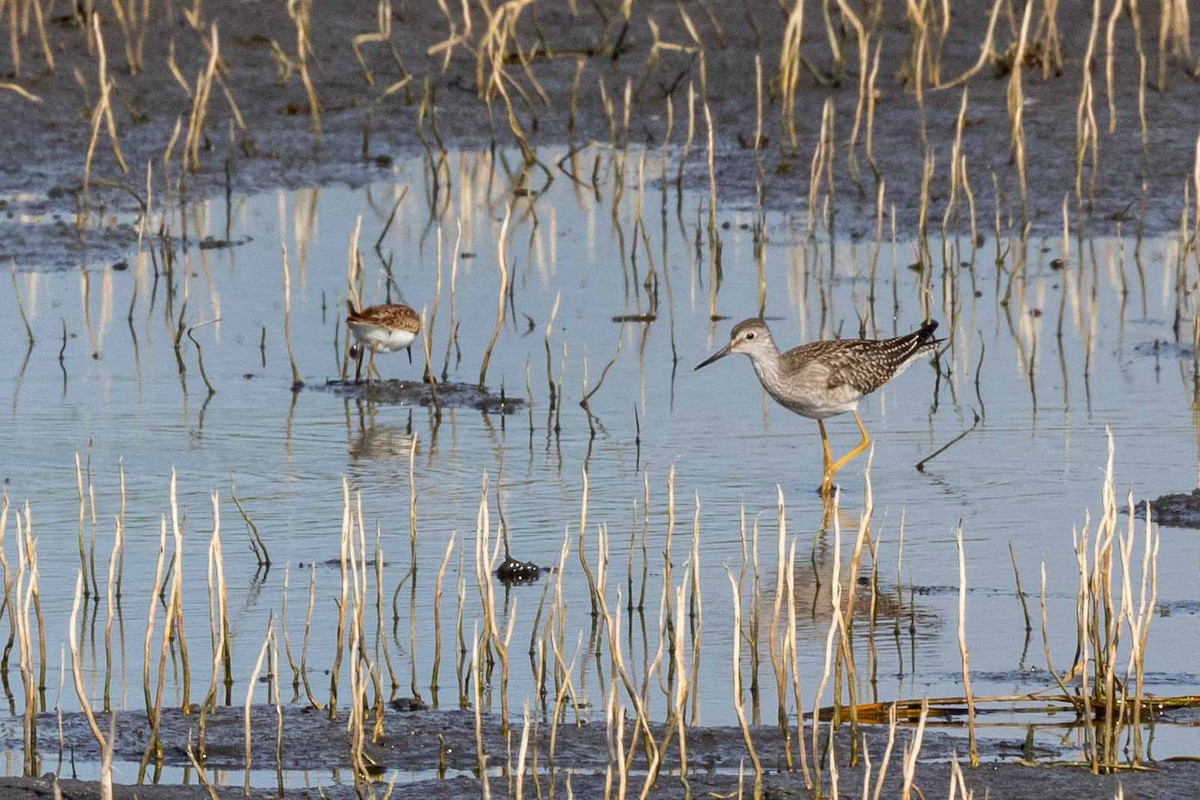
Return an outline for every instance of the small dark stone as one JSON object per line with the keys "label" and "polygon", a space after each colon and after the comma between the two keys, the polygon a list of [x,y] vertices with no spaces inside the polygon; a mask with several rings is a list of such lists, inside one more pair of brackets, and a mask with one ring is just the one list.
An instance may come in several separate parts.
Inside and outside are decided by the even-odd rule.
{"label": "small dark stone", "polygon": [[1059,258],[1054,258],[1056,259],[1051,260],[1049,265],[1051,269],[1056,271],[1061,270],[1065,267],[1065,263],[1063,259]]}
{"label": "small dark stone", "polygon": [[126,271],[130,265],[125,261],[119,261],[112,265],[112,269],[116,271]]}
{"label": "small dark stone", "polygon": [[423,699],[418,696],[412,697],[402,697],[391,700],[389,704],[393,710],[404,713],[409,713],[417,711],[427,710],[429,706]]}

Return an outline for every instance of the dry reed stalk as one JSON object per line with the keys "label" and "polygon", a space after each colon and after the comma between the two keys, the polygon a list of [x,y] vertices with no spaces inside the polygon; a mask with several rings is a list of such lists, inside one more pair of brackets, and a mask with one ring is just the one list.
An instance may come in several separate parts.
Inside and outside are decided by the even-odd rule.
{"label": "dry reed stalk", "polygon": [[327,709],[330,721],[337,720],[337,706],[338,686],[344,643],[349,641],[346,637],[347,611],[350,600],[350,585],[349,560],[351,553],[353,538],[353,509],[351,503],[348,479],[343,475],[342,486],[343,513],[339,553],[340,581],[340,598],[338,604],[334,659],[329,671],[330,675],[330,697]]}
{"label": "dry reed stalk", "polygon": [[1028,44],[1028,38],[1032,9],[1034,0],[1026,0],[1017,46],[1013,59],[1013,65],[1007,91],[1007,104],[1010,120],[1010,136],[1013,158],[1016,162],[1021,191],[1022,209],[1022,220],[1027,219],[1027,188],[1024,129],[1023,122],[1025,101],[1023,91],[1023,66]]}
{"label": "dry reed stalk", "polygon": [[454,251],[451,260],[450,297],[450,314],[447,341],[443,366],[441,373],[441,381],[446,381],[448,374],[448,368],[451,350],[456,340],[457,335],[456,308],[456,297],[457,271],[461,252],[462,230],[462,222],[460,218],[456,222],[457,231]]}
{"label": "dry reed stalk", "polygon": [[85,581],[84,573],[80,571],[77,576],[73,603],[69,623],[70,636],[68,644],[71,652],[72,675],[77,699],[102,753],[100,777],[100,792],[102,800],[110,800],[113,796],[111,754],[110,747],[114,744],[111,734],[106,738],[95,719],[84,683],[80,659],[75,634],[79,609]]}
{"label": "dry reed stalk", "polygon": [[[1134,694],[1131,724],[1133,735],[1133,751],[1130,763],[1139,764],[1143,757],[1141,725],[1142,706],[1146,701],[1144,697],[1145,657],[1149,627],[1157,602],[1157,561],[1160,539],[1158,532],[1152,528],[1150,505],[1147,501],[1145,511],[1145,531],[1138,610],[1131,625],[1131,645],[1129,658],[1130,664],[1127,668],[1124,684],[1127,689],[1129,683],[1128,675],[1131,668],[1134,674]],[[1150,592],[1148,600],[1146,593],[1148,583]],[[1132,514],[1129,521],[1132,526]]]}
{"label": "dry reed stalk", "polygon": [[[190,707],[190,668],[185,630],[183,622],[183,530],[180,524],[176,487],[176,475],[173,468],[171,477],[169,497],[170,502],[172,534],[175,551],[172,564],[172,581],[171,592],[172,602],[167,605],[173,612],[164,631],[164,656],[167,643],[166,632],[174,625],[173,636],[178,644],[181,663],[180,678],[181,710],[187,714]],[[162,678],[160,674],[160,687]]]}
{"label": "dry reed stalk", "polygon": [[1025,598],[1025,593],[1022,587],[1019,571],[1016,564],[1015,555],[1011,541],[1009,543],[1010,560],[1013,567],[1015,582],[1015,593],[1022,609],[1026,633],[1028,634],[1032,629],[1031,619]]}
{"label": "dry reed stalk", "polygon": [[[484,745],[482,722],[483,692],[482,686],[486,680],[484,666],[480,656],[481,639],[478,632],[478,621],[471,637],[471,668],[474,697],[472,703],[475,726],[476,750],[476,765],[482,800],[491,800],[488,763],[488,755]],[[485,630],[484,637],[488,635]]]}
{"label": "dry reed stalk", "polygon": [[[153,734],[150,744],[159,748],[157,740],[157,721],[154,704],[150,689],[151,659],[151,645],[156,621],[157,599],[152,588],[150,595],[145,637],[143,645],[143,691],[147,717]],[[166,518],[164,514],[160,518],[160,533],[155,575],[152,587],[156,588],[161,584],[166,547]]]}
{"label": "dry reed stalk", "polygon": [[292,374],[292,389],[294,393],[304,385],[297,368],[290,338],[291,288],[290,269],[288,263],[288,255],[286,241],[281,242],[284,302],[284,330],[285,342]]}
{"label": "dry reed stalk", "polygon": [[[382,543],[382,535],[377,522],[374,553],[375,595],[375,643],[376,661],[381,650],[388,672],[390,683],[390,690],[393,695],[399,687],[399,682],[396,676],[386,638],[383,633],[384,629],[383,608],[384,586],[384,570],[385,564]],[[411,678],[415,688],[415,669]],[[414,696],[418,695],[414,687]],[[377,708],[382,709],[381,702]],[[377,723],[382,718],[378,716]]]}
{"label": "dry reed stalk", "polygon": [[98,46],[97,78],[99,86],[100,98],[97,105],[91,112],[92,125],[88,148],[86,152],[83,187],[84,207],[86,212],[88,187],[90,182],[92,162],[101,124],[105,124],[112,150],[122,173],[128,172],[128,168],[120,148],[112,108],[111,92],[115,83],[108,73],[106,51],[101,31],[99,14],[93,13],[89,22],[89,29],[95,37]]}
{"label": "dry reed stalk", "polygon": [[916,730],[911,740],[905,744],[903,762],[903,782],[901,792],[901,800],[911,800],[917,760],[919,754],[928,712],[928,700],[923,700]]}
{"label": "dry reed stalk", "polygon": [[[795,0],[788,14],[783,34],[779,61],[780,69],[778,80],[781,99],[781,156],[795,155],[798,147],[796,131],[795,106],[795,97],[798,89],[802,59],[800,52],[803,34],[804,10],[804,0]],[[785,141],[790,145],[790,153],[782,148]]]}
{"label": "dry reed stalk", "polygon": [[962,676],[968,714],[968,736],[970,761],[973,768],[979,765],[979,759],[975,726],[975,702],[970,684],[969,651],[966,639],[966,595],[967,589],[965,555],[963,543],[962,525],[961,521],[956,530],[956,536],[959,570],[958,639],[962,665]]}
{"label": "dry reed stalk", "polygon": [[453,531],[447,544],[444,555],[435,580],[433,605],[434,651],[431,672],[430,689],[434,706],[437,706],[438,676],[441,654],[440,605],[442,595],[443,580],[455,543],[456,535]]}
{"label": "dry reed stalk", "polygon": [[1160,22],[1158,44],[1159,59],[1158,64],[1158,92],[1165,92],[1167,88],[1166,72],[1169,57],[1184,61],[1191,70],[1190,28],[1188,5],[1187,0],[1159,0]]}
{"label": "dry reed stalk", "polygon": [[24,308],[16,275],[16,265],[15,260],[12,263],[11,276],[15,299],[19,317],[25,329],[29,348],[31,349],[35,342],[35,338]]}
{"label": "dry reed stalk", "polygon": [[[84,535],[87,507],[81,459],[78,451],[75,451],[75,468],[78,504],[77,546],[80,562],[80,569],[86,576],[88,569],[88,558]],[[90,597],[90,586],[85,582],[84,589],[85,597]]]}
{"label": "dry reed stalk", "polygon": [[[792,760],[790,742],[790,726],[787,708],[787,668],[786,653],[777,652],[780,641],[780,627],[781,611],[785,596],[785,589],[786,570],[789,564],[786,555],[787,528],[785,503],[781,487],[776,485],[778,530],[776,556],[776,576],[773,605],[768,635],[768,654],[775,678],[777,706],[776,711],[777,723],[783,740],[786,768],[790,771],[795,768]],[[754,533],[757,539],[757,525]]]}
{"label": "dry reed stalk", "polygon": [[[858,51],[858,63],[859,81],[854,120],[847,151],[848,155],[847,164],[850,181],[859,184],[859,169],[856,148],[861,124],[867,101],[867,94],[870,89],[871,70],[870,65],[870,35],[863,23],[850,7],[846,0],[836,0],[843,21],[849,22],[855,33]],[[860,195],[864,194],[863,188],[859,186]]]}
{"label": "dry reed stalk", "polygon": [[980,54],[975,64],[952,81],[934,86],[936,90],[952,88],[964,84],[980,71],[994,58],[993,43],[995,28],[1001,8],[1005,5],[1004,0],[994,0],[990,14],[985,37],[980,47]]}
{"label": "dry reed stalk", "polygon": [[1114,3],[1113,8],[1109,16],[1106,28],[1105,45],[1105,73],[1107,106],[1109,122],[1108,128],[1110,133],[1116,132],[1117,118],[1113,83],[1114,71],[1114,60],[1113,56],[1115,47],[1114,39],[1116,26],[1120,13],[1125,3]]}
{"label": "dry reed stalk", "polygon": [[762,800],[762,765],[757,754],[746,718],[742,697],[740,649],[742,635],[741,630],[741,593],[739,583],[734,579],[731,571],[727,567],[726,571],[731,588],[733,603],[732,672],[732,691],[734,708],[748,753],[754,769],[754,780],[753,797],[757,800]]}
{"label": "dry reed stalk", "polygon": [[[879,800],[881,795],[895,741],[897,726],[897,711],[895,702],[888,705],[888,737],[876,780],[874,791],[871,796],[872,800]],[[863,800],[867,800],[865,789]]]}
{"label": "dry reed stalk", "polygon": [[393,56],[398,59],[398,53],[391,41],[391,24],[393,14],[391,0],[379,0],[376,5],[376,30],[368,33],[359,34],[352,39],[352,50],[357,61],[363,71],[366,82],[370,85],[374,83],[374,75],[366,63],[362,53],[362,46],[369,43],[376,43],[387,44],[391,49]]}
{"label": "dry reed stalk", "polygon": [[[30,554],[36,543],[31,533],[31,515],[29,503],[25,502],[24,510],[19,509],[15,515],[18,565],[16,579],[10,584],[8,563],[0,547],[0,559],[4,559],[6,586],[6,600],[13,632],[17,640],[19,669],[23,690],[24,708],[22,716],[23,750],[23,775],[34,776],[38,771],[37,738],[37,715],[38,711],[30,612],[36,585],[36,556]],[[6,526],[8,506],[7,496],[2,496],[0,514],[0,537]],[[5,662],[12,643],[11,639],[5,650]],[[72,645],[74,643],[74,624],[71,628]],[[14,585],[15,591],[10,595],[8,589]],[[11,601],[16,597],[16,607]]]}
{"label": "dry reed stalk", "polygon": [[688,768],[686,737],[685,710],[689,692],[689,684],[684,657],[685,646],[682,638],[685,588],[681,585],[675,589],[675,634],[672,640],[672,658],[676,679],[667,726],[669,731],[674,721],[674,732],[678,738],[680,781],[687,796],[691,796],[691,789],[687,778]]}
{"label": "dry reed stalk", "polygon": [[965,167],[965,157],[962,153],[962,137],[966,124],[966,115],[968,103],[968,89],[965,85],[961,94],[960,108],[955,127],[955,136],[951,150],[951,162],[950,166],[951,180],[950,193],[943,216],[942,223],[943,255],[945,260],[945,244],[947,231],[952,218],[957,222],[958,214],[958,199],[959,187],[965,183],[965,177],[962,172]]}
{"label": "dry reed stalk", "polygon": [[301,650],[300,667],[300,676],[308,702],[313,709],[320,709],[320,704],[316,699],[308,679],[307,662],[309,635],[311,631],[316,591],[316,569],[310,566],[309,571],[309,582],[308,599]]}
{"label": "dry reed stalk", "polygon": [[[832,516],[834,532],[832,545],[833,561],[830,582],[830,602],[832,610],[831,620],[826,637],[822,675],[814,697],[812,723],[812,753],[816,790],[821,792],[822,780],[822,752],[818,740],[820,725],[821,701],[832,671],[836,637],[840,631],[844,634],[841,599],[842,595],[841,574],[841,526],[838,511],[840,504],[840,490],[834,492],[832,503]],[[835,692],[834,716],[830,722],[828,742],[832,744],[834,725],[839,715],[838,706],[839,699]]]}
{"label": "dry reed stalk", "polygon": [[[615,613],[610,613],[606,599],[607,594],[604,588],[608,557],[608,531],[602,526],[598,531],[598,549],[597,596],[601,615],[604,620],[610,647],[610,660],[612,673],[610,707],[615,708],[618,678],[634,707],[636,729],[630,747],[629,762],[622,753],[617,760],[620,769],[621,789],[619,796],[625,796],[625,784],[638,738],[644,736],[650,775],[654,774],[657,770],[661,755],[655,743],[643,697],[637,690],[624,662],[620,634],[620,614],[619,589]],[[652,666],[656,670],[658,662],[657,658]],[[563,559],[567,547],[564,541]]]}
{"label": "dry reed stalk", "polygon": [[523,705],[523,721],[518,756],[518,764],[516,773],[514,797],[518,800],[523,800],[523,790],[525,771],[525,767],[529,744],[530,720],[529,705],[527,700]]}
{"label": "dry reed stalk", "polygon": [[219,495],[214,491],[211,496],[213,515],[213,531],[208,550],[207,580],[210,602],[210,633],[213,648],[212,673],[208,689],[200,706],[198,716],[198,743],[200,758],[206,761],[206,721],[208,712],[216,710],[218,676],[226,656],[227,632],[227,596],[224,575],[220,535]]}
{"label": "dry reed stalk", "polygon": [[[121,511],[115,518],[114,543],[110,554],[106,598],[106,620],[104,637],[105,647],[105,678],[103,700],[103,713],[111,713],[112,636],[112,628],[119,602],[119,591],[120,571],[118,566],[123,559],[124,545],[124,500],[122,499]],[[122,497],[124,497],[124,475],[122,466],[121,475]],[[3,533],[0,533],[0,546],[2,546]]]}
{"label": "dry reed stalk", "polygon": [[205,69],[198,73],[194,91],[191,95],[193,102],[189,117],[182,158],[181,169],[186,172],[198,173],[200,166],[199,157],[204,124],[207,114],[207,107],[212,85],[219,61],[219,44],[217,28],[214,23],[211,27],[211,41],[209,47],[209,59]]}
{"label": "dry reed stalk", "polygon": [[[1084,155],[1090,150],[1091,154],[1091,186],[1094,190],[1096,172],[1098,168],[1098,131],[1094,111],[1094,93],[1090,69],[1083,69],[1082,74],[1082,85],[1076,113],[1076,146],[1075,169],[1076,193],[1077,202],[1082,206],[1083,198],[1082,176]],[[1090,64],[1094,57],[1100,24],[1101,0],[1093,0],[1091,27],[1083,64]]]}
{"label": "dry reed stalk", "polygon": [[977,230],[976,217],[976,208],[974,194],[971,187],[967,166],[967,158],[964,153],[961,158],[960,174],[964,191],[967,199],[971,231],[972,263],[974,263],[974,254],[980,243],[980,237]]}
{"label": "dry reed stalk", "polygon": [[274,623],[273,610],[268,614],[267,629],[261,648],[250,677],[247,682],[247,688],[244,706],[244,757],[245,761],[243,791],[246,796],[250,796],[250,780],[252,764],[252,712],[254,692],[265,659],[269,649],[274,640]]}
{"label": "dry reed stalk", "polygon": [[804,706],[799,673],[799,658],[797,646],[796,621],[795,568],[795,551],[796,543],[794,537],[789,548],[786,576],[788,619],[785,652],[790,661],[792,678],[792,693],[796,711],[797,755],[806,789],[812,790],[813,783],[809,768],[804,726]]}
{"label": "dry reed stalk", "polygon": [[514,203],[508,202],[505,208],[505,212],[497,240],[497,266],[500,278],[498,293],[496,318],[493,331],[482,360],[478,386],[481,390],[485,388],[487,369],[505,317],[505,304],[508,292],[509,272],[506,253],[508,232]]}
{"label": "dry reed stalk", "polygon": [[287,11],[294,24],[296,31],[296,54],[301,78],[308,101],[316,147],[320,149],[322,134],[320,111],[320,104],[308,70],[308,56],[314,52],[309,35],[311,20],[312,0],[287,0]]}
{"label": "dry reed stalk", "polygon": [[502,638],[497,622],[494,592],[491,580],[502,542],[498,536],[495,548],[491,546],[490,518],[487,497],[488,478],[485,473],[482,482],[480,506],[477,515],[475,561],[477,585],[479,590],[484,620],[484,630],[485,642],[499,660],[501,669],[500,682],[501,717],[500,724],[501,735],[507,739],[509,735],[507,686],[508,680],[508,645],[512,635],[516,618],[515,606],[510,610],[507,630]]}

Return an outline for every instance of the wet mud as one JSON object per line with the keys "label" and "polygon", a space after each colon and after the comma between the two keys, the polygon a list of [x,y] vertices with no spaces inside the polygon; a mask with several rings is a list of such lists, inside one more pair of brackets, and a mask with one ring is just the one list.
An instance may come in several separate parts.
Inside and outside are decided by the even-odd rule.
{"label": "wet mud", "polygon": [[[1020,741],[980,739],[980,768],[965,768],[965,740],[929,726],[923,734],[922,751],[939,753],[939,760],[918,765],[915,783],[927,796],[941,796],[950,784],[952,751],[963,760],[967,786],[975,795],[1011,798],[1057,796],[1112,797],[1121,786],[1127,798],[1175,797],[1200,779],[1200,763],[1160,763],[1149,769],[1095,777],[1083,767],[1054,766],[1061,754],[1043,749],[1024,753]],[[383,715],[382,734],[363,751],[378,792],[394,778],[401,796],[462,798],[479,796],[476,720],[468,710],[388,712]],[[278,785],[284,785],[283,797],[356,797],[349,764],[350,744],[344,715],[335,720],[316,708],[253,706],[251,713],[251,765],[259,775],[277,773],[279,784],[265,789],[257,778],[251,797],[280,797]],[[739,727],[704,727],[688,729],[686,783],[680,776],[680,752],[676,742],[667,746],[652,796],[668,798],[737,793],[740,770],[745,796],[750,796],[754,771]],[[555,732],[555,757],[548,759],[549,728],[543,724],[530,724],[528,758],[538,763],[537,776],[524,778],[528,797],[538,785],[544,794],[552,781],[558,792],[565,792],[568,779],[575,796],[599,796],[604,790],[610,747],[604,724],[566,721]],[[152,785],[155,768],[189,768],[188,743],[197,752],[197,715],[165,711],[160,728],[162,747],[159,761],[150,760],[145,786],[120,788],[115,797],[198,798],[210,796],[204,787]],[[203,764],[209,773],[227,777],[220,796],[243,796],[242,775],[246,765],[245,715],[243,709],[223,708],[208,717]],[[62,739],[55,715],[39,716],[42,769],[98,762],[100,753],[83,714],[66,714],[62,720]],[[751,728],[756,753],[763,768],[764,797],[812,797],[799,771],[787,772],[784,741],[777,727]],[[506,767],[510,747],[495,716],[483,715],[482,728],[491,793],[511,797],[512,778]],[[148,731],[144,714],[118,713],[113,760],[135,768],[145,753]],[[842,725],[834,741],[839,784],[847,793],[863,783],[865,759],[851,767],[849,725]],[[3,797],[26,798],[53,796],[53,777],[2,780]],[[901,728],[883,784],[885,797],[899,796],[903,780],[897,754],[914,730]],[[860,740],[872,756],[874,784],[888,737],[887,727],[862,726]],[[64,798],[98,797],[96,782],[59,779]],[[633,757],[629,792],[640,792],[649,765],[640,747]],[[509,732],[514,765],[523,731],[519,722]],[[667,732],[655,724],[651,731],[660,743]],[[630,743],[634,720],[626,720],[626,748]],[[827,761],[822,779],[829,795],[830,769]],[[9,731],[7,749],[21,748]],[[293,774],[304,772],[307,786],[300,786]],[[69,766],[57,773],[69,775]]]}
{"label": "wet mud", "polygon": [[[193,102],[172,71],[191,82],[207,63],[212,24],[219,34],[222,80],[239,113],[221,91],[212,91],[197,171],[182,175],[183,201],[269,189],[339,183],[358,185],[386,177],[396,154],[425,150],[435,157],[440,147],[485,148],[516,145],[500,98],[485,102],[476,90],[478,61],[465,46],[443,47],[454,34],[438,3],[404,3],[394,6],[391,43],[363,43],[361,66],[350,42],[378,28],[376,8],[312,4],[310,73],[320,110],[318,137],[297,67],[295,26],[284,6],[208,2],[195,29],[171,13],[155,13],[145,25],[142,65],[136,74],[125,61],[121,28],[102,14],[118,139],[128,170],[123,172],[103,131],[96,145],[90,187],[83,192],[84,169],[97,99],[96,57],[85,48],[82,22],[66,13],[47,27],[56,65],[50,72],[33,34],[22,40],[21,70],[10,78],[40,102],[0,90],[0,121],[7,146],[0,151],[0,256],[24,269],[116,262],[136,240],[136,230],[114,212],[135,212],[146,199],[146,166],[153,162],[156,179],[181,180],[180,141],[169,147],[177,120],[186,126]],[[824,102],[833,101],[836,151],[832,160],[834,231],[851,239],[874,233],[876,189],[886,183],[885,216],[908,235],[918,226],[926,142],[934,167],[929,184],[929,218],[939,225],[949,193],[951,153],[962,88],[925,88],[920,106],[909,75],[909,34],[902,4],[884,4],[871,162],[860,125],[857,175],[849,168],[847,149],[858,107],[858,59],[852,32],[841,22],[841,64],[833,58],[819,13],[806,14],[802,72],[796,96],[796,147],[781,125],[778,80],[784,10],[773,1],[707,5],[704,13],[685,20],[673,2],[639,2],[629,23],[593,4],[539,4],[518,20],[514,36],[531,58],[528,72],[513,64],[515,118],[530,146],[567,146],[568,157],[500,176],[521,196],[536,195],[548,180],[571,180],[586,186],[608,144],[661,146],[665,138],[682,155],[677,175],[647,176],[649,182],[708,190],[706,100],[711,118],[715,188],[718,204],[751,207],[760,195],[766,208],[804,210]],[[1157,232],[1177,229],[1200,117],[1188,65],[1168,57],[1165,87],[1158,87],[1156,44],[1147,36],[1146,143],[1139,122],[1139,61],[1131,25],[1124,21],[1113,29],[1112,111],[1101,58],[1084,65],[1092,3],[1066,0],[1058,4],[1061,34],[1062,68],[1045,71],[1032,51],[1023,75],[1029,223],[1046,232],[1059,232],[1064,196],[1077,226],[1082,215],[1092,232],[1112,232],[1119,226]],[[1006,225],[1020,216],[1018,179],[1007,102],[1012,31],[1002,22],[995,33],[995,57],[967,82],[968,110],[962,142],[983,231],[997,211]],[[988,3],[958,7],[940,53],[940,81],[947,87],[976,63],[988,25]],[[1075,199],[1078,105],[1085,66],[1092,70],[1098,131],[1095,172],[1085,158],[1081,207]],[[763,73],[763,146],[756,149],[756,57]],[[949,221],[956,232],[970,230],[964,213]],[[689,85],[696,92],[688,147]],[[188,244],[196,234],[183,230],[167,232]]]}

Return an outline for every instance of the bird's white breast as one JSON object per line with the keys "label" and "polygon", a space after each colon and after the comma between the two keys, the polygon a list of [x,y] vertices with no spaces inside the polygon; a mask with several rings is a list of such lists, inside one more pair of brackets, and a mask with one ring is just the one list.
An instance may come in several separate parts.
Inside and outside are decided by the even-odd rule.
{"label": "bird's white breast", "polygon": [[351,322],[350,327],[356,339],[364,346],[375,352],[392,352],[409,347],[415,339],[416,333],[408,331],[391,329],[385,326],[359,322]]}

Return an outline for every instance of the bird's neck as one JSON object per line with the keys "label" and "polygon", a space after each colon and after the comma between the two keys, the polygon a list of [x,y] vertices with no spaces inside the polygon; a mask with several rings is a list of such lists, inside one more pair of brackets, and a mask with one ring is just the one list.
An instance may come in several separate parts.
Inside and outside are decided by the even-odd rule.
{"label": "bird's neck", "polygon": [[778,382],[779,374],[779,352],[772,342],[769,348],[762,351],[757,351],[751,354],[751,360],[754,368],[760,380],[764,385],[771,386]]}

